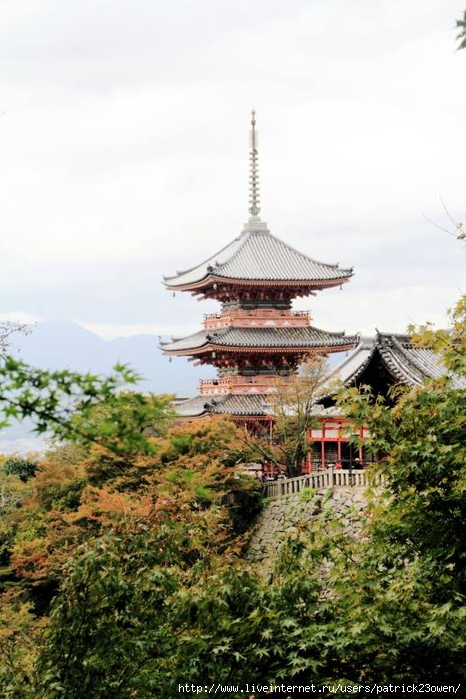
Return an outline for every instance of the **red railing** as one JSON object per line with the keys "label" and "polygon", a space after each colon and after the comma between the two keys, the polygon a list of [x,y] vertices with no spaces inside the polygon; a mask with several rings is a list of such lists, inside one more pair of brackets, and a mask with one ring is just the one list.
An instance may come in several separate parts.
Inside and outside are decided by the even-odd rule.
{"label": "red railing", "polygon": [[308,311],[282,311],[275,309],[257,309],[252,311],[248,311],[243,309],[239,309],[234,311],[227,311],[223,313],[204,314],[204,324],[205,328],[226,327],[233,325],[237,327],[262,326],[281,326],[298,327],[307,326],[310,321],[310,315]]}
{"label": "red railing", "polygon": [[243,376],[231,376],[212,379],[200,380],[199,386],[201,395],[236,393],[244,394],[251,393],[258,393],[262,392],[257,388],[262,388],[264,392],[271,392],[275,387],[277,382],[278,376],[274,375],[256,375],[251,377]]}

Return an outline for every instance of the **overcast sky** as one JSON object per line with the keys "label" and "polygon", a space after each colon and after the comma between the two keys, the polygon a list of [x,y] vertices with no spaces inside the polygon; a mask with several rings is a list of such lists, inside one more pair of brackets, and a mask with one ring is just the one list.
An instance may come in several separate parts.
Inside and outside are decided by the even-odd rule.
{"label": "overcast sky", "polygon": [[216,308],[183,294],[174,296],[162,287],[162,276],[197,264],[236,237],[247,219],[248,137],[251,106],[257,109],[263,221],[267,221],[271,232],[317,260],[355,267],[351,284],[300,302],[298,308],[310,307],[317,327],[351,332],[404,331],[409,322],[446,322],[444,312],[465,288],[465,255],[456,239],[432,225],[452,228],[441,202],[458,221],[466,217],[465,165],[466,51],[456,52],[454,21],[462,15],[466,0],[237,0],[228,3],[217,0],[0,0],[0,222],[0,319],[69,319],[108,337],[142,332],[186,334],[197,329],[203,314]]}

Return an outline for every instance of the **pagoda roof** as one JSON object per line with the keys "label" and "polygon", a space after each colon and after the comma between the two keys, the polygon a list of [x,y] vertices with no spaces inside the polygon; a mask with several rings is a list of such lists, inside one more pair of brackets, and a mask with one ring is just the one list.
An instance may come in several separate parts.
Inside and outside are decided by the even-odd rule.
{"label": "pagoda roof", "polygon": [[352,269],[340,269],[338,265],[319,262],[298,251],[272,234],[259,222],[256,227],[248,223],[241,234],[225,247],[200,264],[190,269],[182,271],[171,277],[164,277],[164,283],[170,290],[186,290],[202,287],[218,280],[227,280],[231,282],[279,282],[306,285],[318,289],[345,283],[353,273]]}
{"label": "pagoda roof", "polygon": [[202,330],[184,338],[161,344],[163,351],[169,354],[199,354],[206,351],[223,350],[228,349],[234,351],[249,348],[257,350],[268,350],[279,349],[285,351],[312,349],[321,349],[325,351],[341,351],[342,349],[355,347],[359,340],[358,336],[347,336],[340,332],[330,332],[309,326],[307,327],[294,327],[262,328],[248,327],[244,328],[230,327],[214,331]]}
{"label": "pagoda roof", "polygon": [[363,384],[365,372],[371,362],[376,361],[380,363],[396,383],[401,383],[407,386],[421,386],[426,379],[437,379],[447,376],[451,378],[452,386],[458,389],[466,387],[466,379],[448,371],[442,361],[442,355],[428,348],[415,346],[409,335],[382,333],[378,332],[374,338],[362,338],[356,347],[348,356],[329,376],[326,382],[329,386],[336,381],[346,387]]}
{"label": "pagoda roof", "polygon": [[208,414],[210,414],[264,417],[270,417],[270,412],[265,395],[241,395],[229,394],[222,396],[210,396],[212,397],[198,396],[181,402],[176,406],[176,410],[179,417],[198,417]]}

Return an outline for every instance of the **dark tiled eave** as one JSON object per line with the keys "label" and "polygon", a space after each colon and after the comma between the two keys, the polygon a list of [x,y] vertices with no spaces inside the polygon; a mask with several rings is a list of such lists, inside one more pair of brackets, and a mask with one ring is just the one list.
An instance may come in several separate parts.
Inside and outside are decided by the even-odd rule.
{"label": "dark tiled eave", "polygon": [[[332,380],[342,379],[342,385],[346,387],[358,385],[366,370],[372,361],[381,361],[384,368],[395,382],[410,386],[421,386],[426,379],[439,379],[446,376],[450,377],[453,388],[466,388],[466,379],[457,375],[449,373],[443,364],[440,355],[429,348],[422,348],[414,346],[409,335],[378,333],[371,343],[366,341],[358,346],[350,357],[332,372],[328,382],[330,387]],[[345,373],[345,365],[351,364],[353,370],[349,373]],[[336,393],[337,388],[330,389],[326,397],[330,397]]]}
{"label": "dark tiled eave", "polygon": [[388,370],[395,380],[410,386],[421,385],[427,379],[439,379],[449,375],[453,388],[466,388],[466,379],[455,374],[449,373],[441,359],[441,355],[428,348],[424,348],[413,345],[409,336],[377,333],[376,346]]}
{"label": "dark tiled eave", "polygon": [[346,336],[342,333],[335,333],[324,331],[310,326],[302,328],[239,328],[231,327],[215,332],[202,331],[176,341],[162,344],[161,347],[166,354],[177,355],[195,355],[213,351],[241,353],[247,352],[268,353],[282,352],[287,353],[305,352],[309,350],[319,350],[324,352],[343,351],[355,347],[358,342],[358,336]]}
{"label": "dark tiled eave", "polygon": [[225,415],[236,416],[245,418],[250,417],[266,419],[270,419],[269,406],[264,395],[256,395],[255,396],[227,394],[229,395],[214,397],[197,396],[184,402],[177,406],[178,415],[183,418],[195,418],[210,415]]}
{"label": "dark tiled eave", "polygon": [[303,280],[305,279],[258,279],[232,278],[212,275],[208,275],[196,283],[184,284],[171,284],[166,281],[164,282],[168,290],[175,291],[190,291],[201,294],[208,289],[213,289],[215,285],[229,285],[239,287],[260,287],[302,289],[308,289],[312,295],[312,291],[317,291],[342,285],[350,281],[350,276],[342,276],[329,279]]}

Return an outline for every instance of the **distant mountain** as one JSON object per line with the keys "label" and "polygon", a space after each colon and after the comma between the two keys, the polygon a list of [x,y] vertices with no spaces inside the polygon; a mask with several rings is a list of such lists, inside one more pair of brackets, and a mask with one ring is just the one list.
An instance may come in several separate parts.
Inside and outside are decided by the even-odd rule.
{"label": "distant mountain", "polygon": [[94,373],[109,374],[117,363],[127,364],[142,377],[137,389],[143,392],[172,393],[182,396],[194,395],[197,391],[198,379],[213,376],[214,370],[201,367],[195,369],[184,358],[174,358],[172,362],[158,349],[158,337],[151,335],[137,335],[106,340],[70,321],[54,320],[37,324],[28,335],[15,335],[12,347],[24,361],[34,366],[46,369],[69,369],[84,372],[90,371]]}

